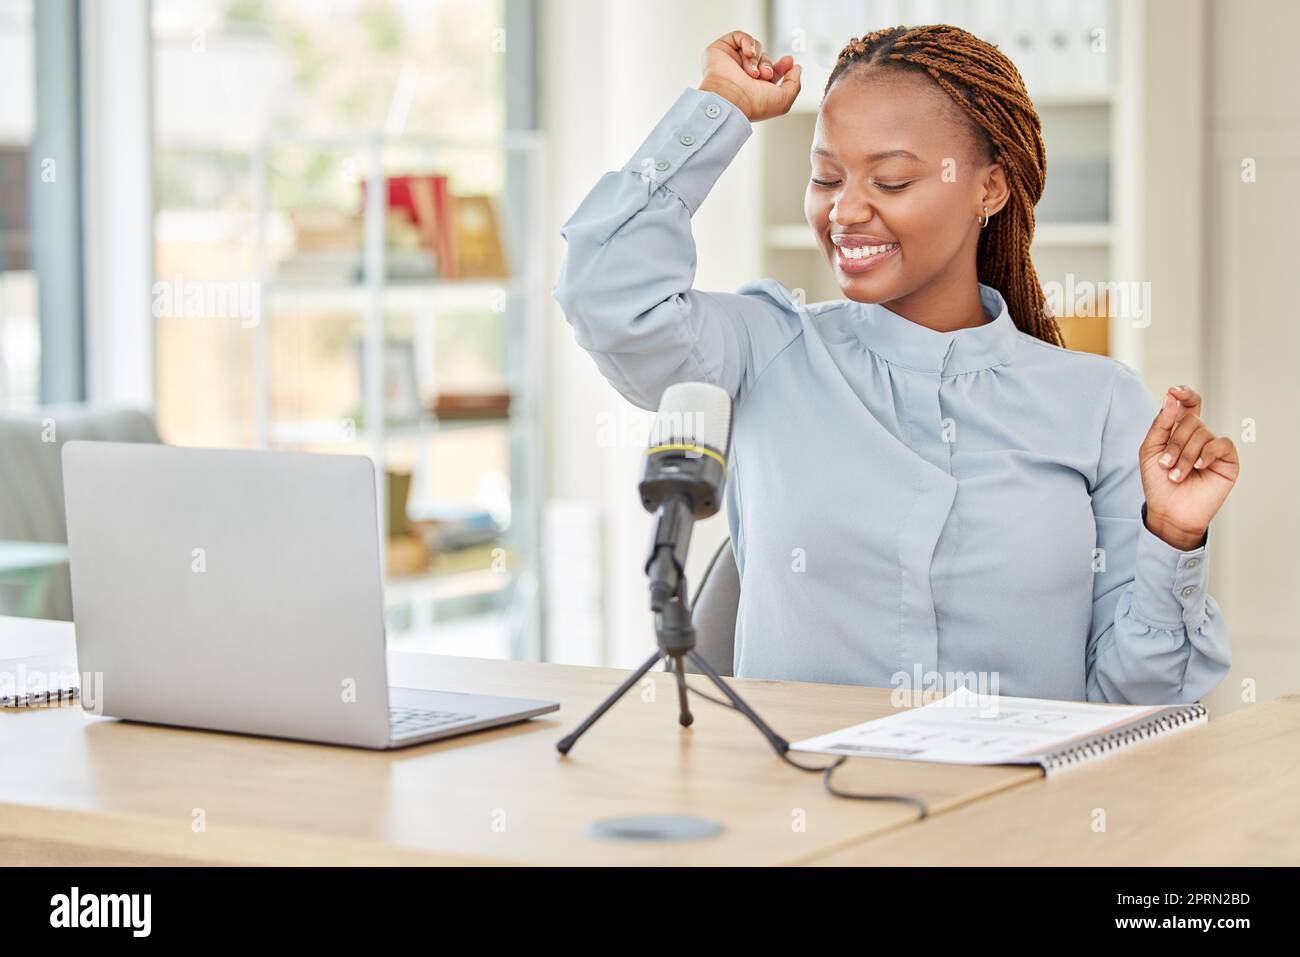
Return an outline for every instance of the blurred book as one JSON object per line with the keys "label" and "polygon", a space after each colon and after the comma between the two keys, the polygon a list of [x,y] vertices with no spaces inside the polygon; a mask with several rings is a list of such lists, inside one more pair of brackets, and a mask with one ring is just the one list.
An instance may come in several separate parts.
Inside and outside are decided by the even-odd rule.
{"label": "blurred book", "polygon": [[[412,248],[405,242],[393,242],[395,228],[389,230],[390,244],[388,270],[389,278],[411,278],[435,276],[444,279],[457,277],[452,221],[454,215],[447,185],[448,178],[445,174],[414,175],[407,174],[386,177],[388,220],[407,224],[419,238],[419,247]],[[366,183],[361,181],[361,210],[365,208]]]}
{"label": "blurred book", "polygon": [[391,212],[385,219],[386,233],[385,266],[386,276],[391,280],[426,280],[438,277],[435,258],[431,249],[426,247],[424,236],[419,226],[401,209]]}
{"label": "blurred book", "polygon": [[452,574],[465,572],[489,570],[504,571],[514,565],[514,556],[510,551],[498,543],[485,543],[448,552],[440,552],[431,554],[428,571],[438,574]]}
{"label": "blurred book", "polygon": [[392,280],[426,280],[439,278],[437,273],[432,255],[426,250],[422,248],[413,250],[399,249],[388,249],[385,254],[385,270],[388,278]]}
{"label": "blurred book", "polygon": [[385,545],[387,574],[391,576],[399,576],[420,574],[428,570],[430,555],[426,544],[420,536],[408,533],[391,536]]}
{"label": "blurred book", "polygon": [[438,553],[495,542],[504,530],[490,512],[471,503],[448,499],[430,498],[412,503],[408,508],[409,526],[414,533],[420,535],[432,553]]}
{"label": "blurred book", "polygon": [[484,392],[480,393],[458,392],[442,392],[436,398],[432,410],[438,418],[448,420],[490,418],[505,418],[509,413],[511,399],[510,392]]}
{"label": "blurred book", "polygon": [[360,217],[332,207],[293,207],[286,211],[294,232],[294,248],[296,253],[343,252],[360,253],[362,227]]}
{"label": "blurred book", "polygon": [[455,210],[445,174],[428,177],[411,177],[410,191],[426,246],[432,251],[440,278],[447,279],[459,278],[461,274],[454,237],[454,224]]}
{"label": "blurred book", "polygon": [[[389,232],[389,276],[395,278],[409,278],[430,274],[442,279],[483,278],[509,278],[510,272],[494,200],[488,195],[453,195],[446,174],[406,174],[387,177],[389,220],[396,224]],[[362,210],[364,206],[365,182],[362,186]],[[399,240],[394,237],[399,232],[403,234]]]}
{"label": "blurred book", "polygon": [[388,469],[386,473],[387,477],[388,532],[390,539],[408,534],[409,528],[407,509],[412,478],[411,472]]}
{"label": "blurred book", "polygon": [[454,246],[459,278],[509,278],[510,271],[502,242],[495,205],[491,197],[484,195],[454,196]]}
{"label": "blurred book", "polygon": [[281,259],[277,265],[277,279],[306,283],[353,283],[359,278],[362,264],[360,221],[355,217],[333,207],[297,207],[286,210],[295,236],[293,252]]}
{"label": "blurred book", "polygon": [[361,257],[359,253],[341,253],[322,253],[292,254],[281,259],[277,266],[276,278],[281,281],[307,283],[342,283],[349,284],[357,282],[361,273]]}

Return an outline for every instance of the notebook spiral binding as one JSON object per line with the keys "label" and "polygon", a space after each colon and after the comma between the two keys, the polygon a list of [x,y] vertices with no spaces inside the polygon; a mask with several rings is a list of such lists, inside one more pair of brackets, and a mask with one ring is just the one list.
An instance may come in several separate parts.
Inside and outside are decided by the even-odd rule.
{"label": "notebook spiral binding", "polygon": [[70,703],[79,698],[79,688],[61,688],[46,692],[34,692],[11,695],[0,696],[0,709],[7,710],[62,706],[65,702]]}
{"label": "notebook spiral binding", "polygon": [[1107,754],[1198,721],[1208,714],[1206,707],[1200,701],[1174,711],[1162,713],[1146,720],[1134,727],[1124,728],[1095,737],[1045,757],[1041,763],[1048,773],[1077,765],[1092,758]]}

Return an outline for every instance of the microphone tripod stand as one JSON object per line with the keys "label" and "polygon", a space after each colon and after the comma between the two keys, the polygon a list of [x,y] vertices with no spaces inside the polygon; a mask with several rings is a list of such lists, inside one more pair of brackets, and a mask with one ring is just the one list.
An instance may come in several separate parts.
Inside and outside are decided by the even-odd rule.
{"label": "microphone tripod stand", "polygon": [[575,730],[557,743],[557,750],[565,756],[581,736],[662,659],[667,659],[676,678],[679,702],[679,725],[689,727],[694,721],[688,703],[688,691],[683,664],[687,659],[710,679],[736,710],[745,716],[765,737],[779,756],[784,756],[789,749],[789,743],[768,726],[762,719],[695,650],[696,635],[691,618],[691,609],[685,604],[683,596],[686,591],[685,576],[679,574],[676,578],[676,587],[665,600],[660,589],[652,589],[652,608],[654,612],[658,649],[587,717]]}

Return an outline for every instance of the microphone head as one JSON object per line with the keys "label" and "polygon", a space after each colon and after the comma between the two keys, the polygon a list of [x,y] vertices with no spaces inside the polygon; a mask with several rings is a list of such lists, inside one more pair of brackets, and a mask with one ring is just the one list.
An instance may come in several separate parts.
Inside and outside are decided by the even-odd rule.
{"label": "microphone head", "polygon": [[673,385],[664,390],[652,427],[650,447],[668,444],[701,445],[713,450],[725,459],[728,451],[731,426],[732,398],[723,388],[706,383],[687,382]]}

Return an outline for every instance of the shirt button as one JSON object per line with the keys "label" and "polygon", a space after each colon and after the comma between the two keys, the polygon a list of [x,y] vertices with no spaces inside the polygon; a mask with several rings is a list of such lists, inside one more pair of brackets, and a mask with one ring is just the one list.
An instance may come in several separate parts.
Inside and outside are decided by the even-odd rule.
{"label": "shirt button", "polygon": [[1181,592],[1182,596],[1189,599],[1197,590],[1196,586],[1189,585],[1183,588]]}
{"label": "shirt button", "polygon": [[680,135],[679,141],[682,145],[689,146],[695,142],[695,137],[689,133]]}
{"label": "shirt button", "polygon": [[658,160],[655,164],[655,168],[660,171],[668,169],[670,165],[669,161],[663,160]]}
{"label": "shirt button", "polygon": [[705,109],[706,115],[711,118],[717,118],[721,111],[717,104],[708,104]]}
{"label": "shirt button", "polygon": [[1200,563],[1200,558],[1191,558],[1185,563],[1185,567],[1189,569],[1197,567]]}

